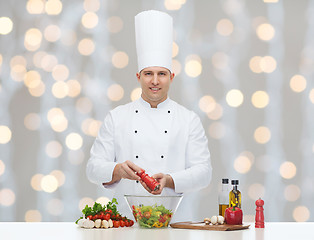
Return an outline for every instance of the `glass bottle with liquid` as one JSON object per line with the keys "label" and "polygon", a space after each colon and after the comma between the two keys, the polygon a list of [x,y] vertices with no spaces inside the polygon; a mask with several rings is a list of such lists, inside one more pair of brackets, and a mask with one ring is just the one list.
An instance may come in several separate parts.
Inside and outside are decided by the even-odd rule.
{"label": "glass bottle with liquid", "polygon": [[239,180],[232,180],[231,182],[233,189],[230,191],[229,196],[229,207],[231,207],[235,206],[241,208],[241,192],[238,190]]}
{"label": "glass bottle with liquid", "polygon": [[222,179],[222,187],[218,197],[219,207],[219,215],[220,215],[224,217],[226,207],[227,209],[229,205],[229,179]]}

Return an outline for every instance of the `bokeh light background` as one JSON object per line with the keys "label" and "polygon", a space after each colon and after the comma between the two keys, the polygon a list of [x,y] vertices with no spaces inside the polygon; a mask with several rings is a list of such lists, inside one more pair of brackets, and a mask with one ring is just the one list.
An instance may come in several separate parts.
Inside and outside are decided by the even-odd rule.
{"label": "bokeh light background", "polygon": [[65,1],[55,0],[0,0],[0,221],[72,221],[78,218],[82,207],[97,200],[105,204],[111,197],[109,192],[87,181],[85,168],[91,146],[105,116],[110,109],[138,98],[141,92],[135,76],[137,70],[134,29],[134,16],[142,10],[154,9],[168,12],[174,19],[173,65],[176,76],[170,92],[171,98],[195,112],[200,116],[207,135],[212,156],[213,179],[209,187],[188,197],[200,200],[196,207],[191,200],[191,211],[196,211],[198,219],[217,214],[218,208],[217,199],[221,178],[239,179],[246,221],[254,221],[255,200],[261,197],[265,200],[265,221],[314,221],[313,201],[314,197],[314,83],[313,79],[314,63],[314,0],[224,0],[218,1],[176,0],[69,0]]}

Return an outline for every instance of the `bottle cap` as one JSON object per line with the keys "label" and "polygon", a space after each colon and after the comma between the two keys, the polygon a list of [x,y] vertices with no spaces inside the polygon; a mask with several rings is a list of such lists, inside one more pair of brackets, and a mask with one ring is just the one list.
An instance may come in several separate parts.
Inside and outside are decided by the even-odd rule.
{"label": "bottle cap", "polygon": [[231,183],[233,185],[239,185],[239,180],[232,180]]}
{"label": "bottle cap", "polygon": [[229,183],[229,179],[224,178],[223,180],[222,178],[222,184],[228,184]]}

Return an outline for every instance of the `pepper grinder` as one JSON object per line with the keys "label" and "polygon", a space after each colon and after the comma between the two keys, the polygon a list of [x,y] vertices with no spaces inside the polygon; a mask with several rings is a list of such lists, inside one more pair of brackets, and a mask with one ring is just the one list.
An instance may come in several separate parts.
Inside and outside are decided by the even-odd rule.
{"label": "pepper grinder", "polygon": [[145,183],[148,187],[150,190],[155,191],[159,190],[160,186],[160,185],[155,179],[151,177],[147,174],[146,175],[145,171],[141,171],[141,172],[136,173]]}
{"label": "pepper grinder", "polygon": [[255,223],[255,228],[264,228],[264,208],[263,210],[264,201],[260,198],[255,202],[256,206],[256,210]]}

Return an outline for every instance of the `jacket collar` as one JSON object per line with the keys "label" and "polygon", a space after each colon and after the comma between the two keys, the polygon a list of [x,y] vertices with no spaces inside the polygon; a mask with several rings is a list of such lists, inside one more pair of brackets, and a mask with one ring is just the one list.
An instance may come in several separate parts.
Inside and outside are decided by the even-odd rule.
{"label": "jacket collar", "polygon": [[[166,100],[162,102],[157,105],[157,109],[164,108],[168,107],[170,103],[170,99],[168,96]],[[144,106],[146,108],[151,108],[150,104],[147,102],[141,97],[140,96],[139,101],[143,107]]]}

